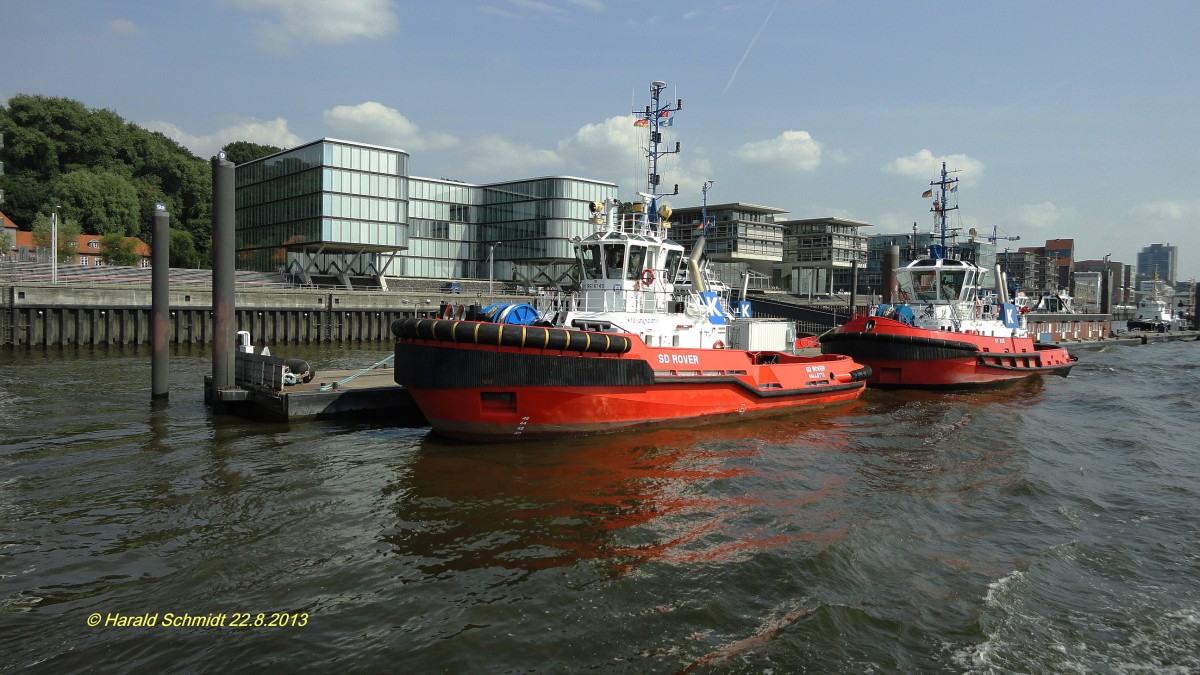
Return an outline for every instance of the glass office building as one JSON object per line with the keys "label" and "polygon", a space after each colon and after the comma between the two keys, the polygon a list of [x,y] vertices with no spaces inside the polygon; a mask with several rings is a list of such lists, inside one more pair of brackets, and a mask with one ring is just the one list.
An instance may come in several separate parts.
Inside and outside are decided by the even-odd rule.
{"label": "glass office building", "polygon": [[359,285],[363,278],[403,277],[495,279],[547,284],[564,281],[574,259],[571,238],[591,234],[589,203],[617,198],[616,184],[567,176],[558,176],[485,184],[408,176],[409,156],[402,150],[333,139],[323,139],[235,167],[237,252],[240,268],[287,272],[303,282]]}
{"label": "glass office building", "polygon": [[1177,247],[1170,244],[1155,243],[1141,249],[1136,256],[1137,277],[1142,280],[1163,280],[1170,284],[1175,284],[1177,273]]}
{"label": "glass office building", "polygon": [[573,271],[574,250],[571,240],[575,237],[586,237],[597,228],[590,221],[589,204],[617,198],[617,184],[566,176],[555,176],[482,185],[478,235],[480,267],[475,275],[479,278],[488,278],[488,256],[491,246],[495,244],[495,278],[537,285],[552,285],[566,282],[566,274]]}
{"label": "glass office building", "polygon": [[236,246],[239,268],[287,272],[303,278],[329,276],[341,278],[381,276],[387,256],[407,247],[408,154],[400,150],[331,139],[323,139],[235,167]]}
{"label": "glass office building", "polygon": [[398,254],[386,271],[387,276],[402,276],[436,278],[463,278],[475,276],[477,271],[472,262],[477,256],[476,231],[477,207],[481,200],[481,188],[475,185],[442,179],[409,178],[409,192],[408,249]]}

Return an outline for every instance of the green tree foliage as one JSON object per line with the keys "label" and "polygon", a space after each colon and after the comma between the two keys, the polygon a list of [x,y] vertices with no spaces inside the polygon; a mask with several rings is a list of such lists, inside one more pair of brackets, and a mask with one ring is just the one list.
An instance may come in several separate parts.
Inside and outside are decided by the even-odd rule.
{"label": "green tree foliage", "polygon": [[193,268],[208,267],[208,262],[197,251],[192,235],[188,232],[172,228],[169,233],[170,244],[169,265],[178,268]]}
{"label": "green tree foliage", "polygon": [[[18,93],[0,107],[0,132],[5,140],[0,155],[6,170],[0,177],[0,189],[5,190],[5,213],[21,226],[30,227],[38,215],[57,205],[88,234],[126,234],[150,243],[155,205],[165,204],[171,217],[171,230],[189,234],[198,265],[207,265],[211,243],[211,169],[207,160],[199,158],[161,133],[151,132],[126,121],[110,110],[93,110],[74,100]],[[238,141],[225,147],[238,163],[277,152],[277,148]]]}
{"label": "green tree foliage", "polygon": [[136,266],[141,258],[135,251],[136,241],[132,238],[122,236],[118,234],[107,234],[100,239],[100,251],[101,257],[108,265],[123,266]]}
{"label": "green tree foliage", "polygon": [[79,221],[84,231],[89,234],[126,236],[139,234],[139,194],[132,180],[116,171],[96,172],[86,169],[77,169],[58,176],[51,187],[50,196],[56,206],[61,205],[65,216],[70,219]]}
{"label": "green tree foliage", "polygon": [[226,159],[236,165],[241,164],[277,153],[284,149],[269,145],[257,144],[244,141],[236,141],[226,145],[222,150],[226,155]]}
{"label": "green tree foliage", "polygon": [[[73,262],[76,254],[77,238],[82,232],[78,222],[60,215],[57,230],[57,241],[58,261],[66,263]],[[35,217],[32,228],[34,243],[39,251],[39,259],[48,260],[42,252],[51,249],[51,222],[49,214],[39,213]]]}

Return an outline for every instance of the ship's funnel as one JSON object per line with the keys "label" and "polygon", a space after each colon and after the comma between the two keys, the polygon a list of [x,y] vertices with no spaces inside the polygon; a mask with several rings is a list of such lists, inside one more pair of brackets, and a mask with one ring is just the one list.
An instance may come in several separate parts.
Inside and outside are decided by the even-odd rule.
{"label": "ship's funnel", "polygon": [[695,292],[699,293],[707,290],[707,289],[700,271],[699,263],[703,255],[706,242],[706,237],[702,233],[695,241],[692,251],[688,258],[687,265],[692,287]]}

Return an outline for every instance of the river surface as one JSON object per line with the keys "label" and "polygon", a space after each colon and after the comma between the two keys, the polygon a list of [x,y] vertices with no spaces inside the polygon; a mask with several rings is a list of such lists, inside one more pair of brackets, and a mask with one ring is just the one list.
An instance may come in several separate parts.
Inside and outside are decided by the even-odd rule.
{"label": "river surface", "polygon": [[[211,414],[202,401],[202,377],[212,369],[206,349],[174,351],[169,403],[150,404],[150,353],[135,349],[0,351],[0,672],[297,670],[480,673],[787,673],[800,672],[1100,673],[1200,671],[1200,457],[1195,434],[1200,415],[1200,343],[1172,343],[1084,352],[1070,377],[1038,379],[1006,389],[972,393],[868,392],[858,402],[767,421],[623,434],[562,442],[477,446],[446,444],[423,428],[380,423],[259,424]],[[326,368],[359,368],[375,362],[391,348],[299,347],[279,350]]]}

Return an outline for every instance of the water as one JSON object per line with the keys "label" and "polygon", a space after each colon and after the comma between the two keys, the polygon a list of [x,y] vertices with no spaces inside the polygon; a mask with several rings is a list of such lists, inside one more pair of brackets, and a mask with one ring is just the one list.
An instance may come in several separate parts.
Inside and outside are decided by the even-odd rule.
{"label": "water", "polygon": [[[1073,374],[982,393],[868,392],[858,403],[772,421],[619,435],[566,442],[481,447],[445,444],[421,428],[341,423],[255,424],[212,415],[202,403],[201,380],[210,367],[206,350],[174,352],[170,405],[151,407],[148,351],[0,352],[0,671],[297,669],[420,672],[1194,672],[1200,669],[1200,461],[1194,442],[1199,344],[1177,343],[1084,352]],[[371,350],[312,348],[291,354],[330,368],[368,366],[390,347]],[[87,626],[90,617],[158,615],[155,627]],[[164,626],[168,615],[222,615],[227,627]],[[296,625],[228,627],[233,620],[253,624],[259,613]]]}

